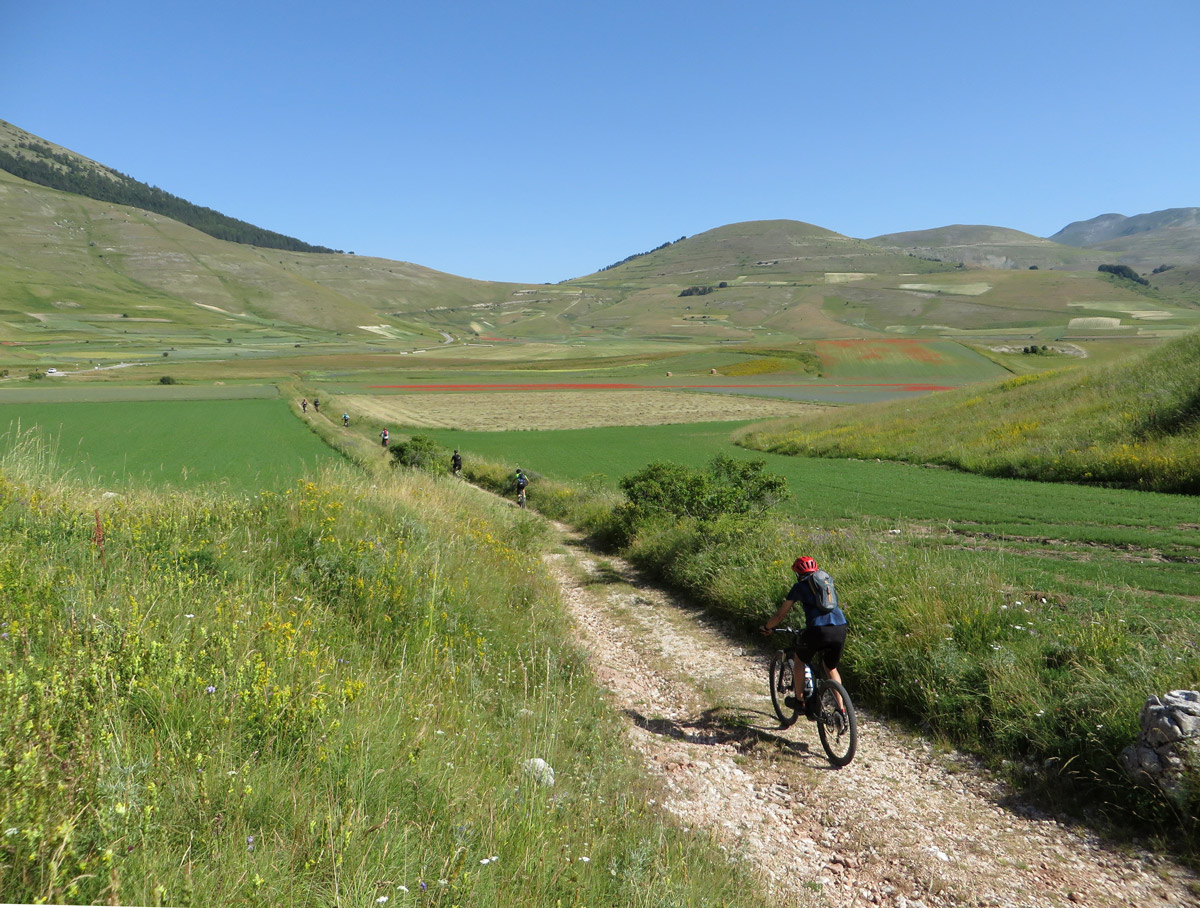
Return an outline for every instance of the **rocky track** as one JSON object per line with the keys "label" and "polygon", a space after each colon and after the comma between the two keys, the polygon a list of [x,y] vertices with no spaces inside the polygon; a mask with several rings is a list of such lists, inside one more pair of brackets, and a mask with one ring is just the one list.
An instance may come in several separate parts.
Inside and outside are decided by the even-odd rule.
{"label": "rocky track", "polygon": [[[628,740],[661,785],[661,805],[683,827],[713,831],[733,859],[751,862],[780,906],[840,906],[1053,908],[1057,906],[1200,905],[1200,878],[1159,856],[1110,845],[1088,830],[1069,825],[1032,809],[965,756],[945,751],[860,709],[859,755],[840,771],[828,765],[813,726],[804,721],[780,731],[766,692],[766,647],[749,646],[688,604],[642,584],[628,564],[589,553],[564,531],[564,549],[548,558],[591,660],[595,677],[629,719]],[[775,604],[764,603],[764,618]]]}

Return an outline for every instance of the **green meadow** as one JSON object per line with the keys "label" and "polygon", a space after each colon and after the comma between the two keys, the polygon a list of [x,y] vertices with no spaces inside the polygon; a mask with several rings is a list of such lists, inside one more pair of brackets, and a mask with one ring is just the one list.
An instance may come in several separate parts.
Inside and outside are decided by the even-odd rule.
{"label": "green meadow", "polygon": [[44,441],[59,470],[95,485],[114,488],[148,487],[184,489],[217,484],[242,493],[286,486],[337,458],[336,454],[292,415],[286,402],[278,399],[218,400],[110,400],[105,402],[9,403],[0,408],[0,449],[13,449],[31,432]]}
{"label": "green meadow", "polygon": [[1200,581],[1194,565],[1200,557],[1200,538],[1195,499],[1189,496],[995,478],[901,463],[787,456],[747,451],[732,444],[731,437],[744,423],[712,423],[687,425],[532,432],[466,432],[450,430],[420,430],[441,445],[462,450],[468,461],[474,456],[531,470],[535,475],[615,489],[618,479],[658,460],[700,467],[717,455],[766,459],[769,470],[786,477],[792,497],[781,506],[784,513],[807,526],[832,527],[868,519],[898,530],[917,525],[927,528],[945,545],[966,550],[993,550],[1010,556],[1013,581],[1034,589],[1040,586],[1137,589],[1170,597],[1200,595]]}

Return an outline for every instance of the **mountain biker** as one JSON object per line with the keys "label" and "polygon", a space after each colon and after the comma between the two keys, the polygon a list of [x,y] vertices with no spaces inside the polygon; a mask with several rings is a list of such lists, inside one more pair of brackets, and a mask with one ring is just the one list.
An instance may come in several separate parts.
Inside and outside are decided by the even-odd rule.
{"label": "mountain biker", "polygon": [[[798,601],[805,612],[806,627],[795,641],[794,655],[805,664],[810,663],[817,652],[822,653],[822,659],[831,679],[840,683],[841,679],[837,667],[844,648],[847,632],[847,620],[839,605],[832,578],[826,572],[821,570],[813,558],[804,555],[796,559],[791,568],[797,574],[797,581],[778,610],[760,629],[761,634],[769,635],[784,619]],[[815,704],[805,703],[803,692],[804,671],[795,671],[794,676],[794,696],[785,698],[785,705],[792,709],[804,708],[807,716],[813,719]]]}
{"label": "mountain biker", "polygon": [[462,457],[458,450],[455,448],[451,459],[451,463],[453,475],[457,476],[461,473],[462,465]]}
{"label": "mountain biker", "polygon": [[515,483],[518,490],[518,503],[524,505],[526,497],[525,490],[528,484],[528,478],[518,466],[515,475]]}

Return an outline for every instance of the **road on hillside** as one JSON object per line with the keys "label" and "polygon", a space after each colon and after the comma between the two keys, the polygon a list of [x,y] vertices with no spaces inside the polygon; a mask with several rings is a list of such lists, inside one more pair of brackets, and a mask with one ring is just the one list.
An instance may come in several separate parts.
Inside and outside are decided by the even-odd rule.
{"label": "road on hillside", "polygon": [[[642,582],[626,562],[590,553],[561,525],[565,550],[547,556],[598,682],[628,719],[628,742],[661,787],[660,807],[685,828],[714,833],[730,855],[758,867],[765,887],[781,905],[832,906],[1053,908],[1200,904],[1200,877],[1158,855],[1108,844],[1094,833],[1038,812],[963,755],[938,749],[919,737],[860,710],[859,755],[840,771],[828,765],[813,726],[803,720],[780,731],[767,695],[767,649],[745,642],[738,629],[720,625],[691,605]],[[778,603],[764,603],[764,619]]]}

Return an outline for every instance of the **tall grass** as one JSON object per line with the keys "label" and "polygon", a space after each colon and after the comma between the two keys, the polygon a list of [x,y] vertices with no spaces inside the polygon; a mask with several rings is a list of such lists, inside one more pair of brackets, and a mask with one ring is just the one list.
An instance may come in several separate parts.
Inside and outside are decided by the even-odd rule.
{"label": "tall grass", "polygon": [[1193,333],[1126,361],[1094,369],[1073,368],[1021,375],[990,386],[976,386],[912,401],[857,407],[747,431],[738,442],[748,447],[783,454],[892,459],[943,464],[983,474],[1041,480],[1101,484],[1165,492],[1200,494],[1200,333]]}
{"label": "tall grass", "polygon": [[[337,467],[283,492],[236,497],[212,493],[133,492],[116,498],[38,476],[38,465],[9,455],[0,490],[0,901],[196,905],[759,905],[752,882],[703,835],[685,834],[645,806],[648,792],[622,742],[621,725],[593,686],[582,655],[569,643],[556,589],[540,568],[541,520],[488,500],[466,485],[400,471],[365,478],[357,471]],[[554,785],[544,785],[525,765],[535,757],[554,767]]]}

